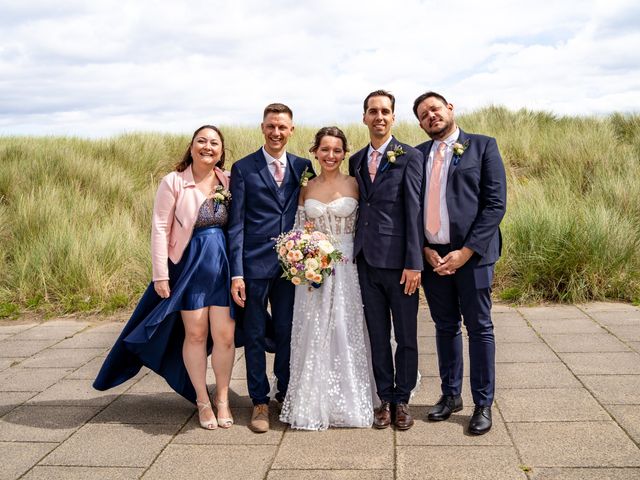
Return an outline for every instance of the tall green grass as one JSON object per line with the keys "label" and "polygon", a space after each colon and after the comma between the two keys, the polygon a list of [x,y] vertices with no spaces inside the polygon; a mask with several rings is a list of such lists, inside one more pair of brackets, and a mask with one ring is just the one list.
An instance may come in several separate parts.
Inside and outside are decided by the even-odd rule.
{"label": "tall green grass", "polygon": [[[108,312],[132,306],[150,279],[149,239],[151,212],[157,182],[183,154],[189,140],[189,135],[129,134],[102,140],[50,137],[0,137],[0,317],[27,310],[53,314],[84,311]],[[507,214],[503,222],[504,254],[497,267],[496,292],[499,297],[514,302],[560,301],[567,302],[610,299],[638,302],[640,294],[640,115],[615,114],[604,118],[559,117],[544,112],[488,107],[457,119],[464,130],[496,136],[507,168],[509,194]],[[261,146],[262,138],[258,128],[222,126],[228,149],[228,165]],[[291,151],[307,157],[316,127],[299,126],[289,145]],[[397,138],[414,145],[427,139],[414,123],[401,123],[394,128]],[[367,143],[368,136],[364,125],[355,124],[344,127],[354,151]]]}

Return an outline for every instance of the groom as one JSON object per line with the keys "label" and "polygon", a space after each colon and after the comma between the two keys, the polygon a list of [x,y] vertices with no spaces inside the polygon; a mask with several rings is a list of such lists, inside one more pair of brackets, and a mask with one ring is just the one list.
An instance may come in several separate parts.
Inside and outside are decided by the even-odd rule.
{"label": "groom", "polygon": [[[421,252],[423,241],[421,206],[421,190],[424,168],[422,155],[414,148],[400,142],[391,135],[394,119],[395,97],[387,91],[379,90],[371,93],[365,98],[363,120],[369,131],[370,144],[350,157],[348,172],[357,179],[360,193],[359,211],[354,244],[354,254],[357,264],[367,326],[371,344],[373,368],[377,391],[381,404],[374,414],[374,428],[386,428],[393,422],[398,430],[410,429],[414,422],[408,407],[410,394],[416,383],[418,358],[417,335],[418,289],[423,265]],[[392,324],[397,347],[394,361],[390,342]]]}
{"label": "groom", "polygon": [[452,413],[462,409],[461,391],[463,370],[461,323],[463,318],[469,338],[470,382],[475,408],[468,427],[469,433],[479,435],[488,432],[492,425],[491,407],[494,396],[495,372],[495,343],[491,318],[491,288],[495,263],[500,256],[501,238],[499,225],[506,211],[506,178],[503,163],[494,138],[466,133],[457,127],[454,117],[454,108],[440,93],[426,92],[415,100],[413,109],[421,127],[432,140],[416,146],[425,156],[426,164],[424,209],[425,215],[425,271],[423,277],[423,287],[436,329],[436,341],[441,381],[442,397],[427,415],[430,421],[445,421]]}
{"label": "groom", "polygon": [[286,145],[294,130],[292,110],[284,104],[272,103],[265,108],[261,128],[265,141],[264,147],[233,164],[231,172],[231,189],[232,199],[228,231],[232,280],[231,291],[234,302],[245,308],[243,323],[248,390],[254,406],[249,428],[258,434],[269,431],[269,382],[266,374],[265,337],[269,315],[266,308],[269,303],[275,339],[275,351],[274,372],[277,379],[277,401],[283,401],[288,385],[294,287],[292,283],[281,277],[281,271],[274,248],[275,238],[293,227],[302,175],[307,171],[313,173],[311,161],[286,152]]}

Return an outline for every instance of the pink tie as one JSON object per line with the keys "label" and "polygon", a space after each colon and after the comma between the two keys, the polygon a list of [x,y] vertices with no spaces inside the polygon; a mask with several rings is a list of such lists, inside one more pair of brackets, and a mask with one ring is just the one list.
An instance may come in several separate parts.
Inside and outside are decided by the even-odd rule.
{"label": "pink tie", "polygon": [[368,165],[368,170],[372,184],[374,180],[376,175],[379,163],[379,157],[380,153],[376,150],[374,150],[371,155],[371,159]]}
{"label": "pink tie", "polygon": [[274,178],[278,186],[280,187],[284,178],[284,172],[282,166],[282,165],[279,160],[274,160],[273,164],[275,168]]}
{"label": "pink tie", "polygon": [[446,143],[442,142],[438,145],[435,156],[430,178],[427,202],[427,230],[431,235],[436,235],[441,226],[440,209],[441,172],[444,161],[444,151],[446,147]]}

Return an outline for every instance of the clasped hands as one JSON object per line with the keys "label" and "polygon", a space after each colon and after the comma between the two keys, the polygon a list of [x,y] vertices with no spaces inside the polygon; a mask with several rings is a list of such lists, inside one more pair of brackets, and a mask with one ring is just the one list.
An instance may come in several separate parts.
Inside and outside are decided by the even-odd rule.
{"label": "clasped hands", "polygon": [[467,262],[474,252],[467,247],[449,252],[445,257],[440,257],[437,251],[428,247],[424,247],[424,255],[427,262],[433,267],[433,271],[438,274],[444,276],[453,274]]}

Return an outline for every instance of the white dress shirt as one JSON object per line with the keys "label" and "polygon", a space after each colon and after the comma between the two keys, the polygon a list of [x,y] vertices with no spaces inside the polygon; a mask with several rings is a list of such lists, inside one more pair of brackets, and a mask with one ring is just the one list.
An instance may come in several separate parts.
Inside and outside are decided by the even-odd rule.
{"label": "white dress shirt", "polygon": [[[448,173],[453,155],[453,146],[459,137],[460,131],[457,127],[456,130],[448,137],[442,141],[435,140],[432,145],[426,166],[425,178],[427,187],[425,191],[424,205],[425,219],[424,218],[425,234],[428,242],[434,244],[450,244],[450,229],[448,209],[446,201],[446,192]],[[426,219],[428,198],[428,188],[430,183],[435,154],[440,143],[446,144],[440,178],[440,213],[441,225],[439,231],[434,235],[428,232],[426,227],[427,223]]]}
{"label": "white dress shirt", "polygon": [[392,136],[390,136],[388,140],[378,148],[374,149],[370,143],[369,146],[367,154],[368,164],[370,163],[372,159],[371,156],[374,150],[379,152],[379,162],[381,162],[382,162],[383,156],[386,149],[392,138]]}
{"label": "white dress shirt", "polygon": [[270,155],[263,146],[262,149],[264,155],[269,169],[275,180],[275,167],[272,162],[278,161],[281,164],[283,172],[283,179],[286,174],[287,163],[286,152],[285,150],[282,155],[278,159]]}

